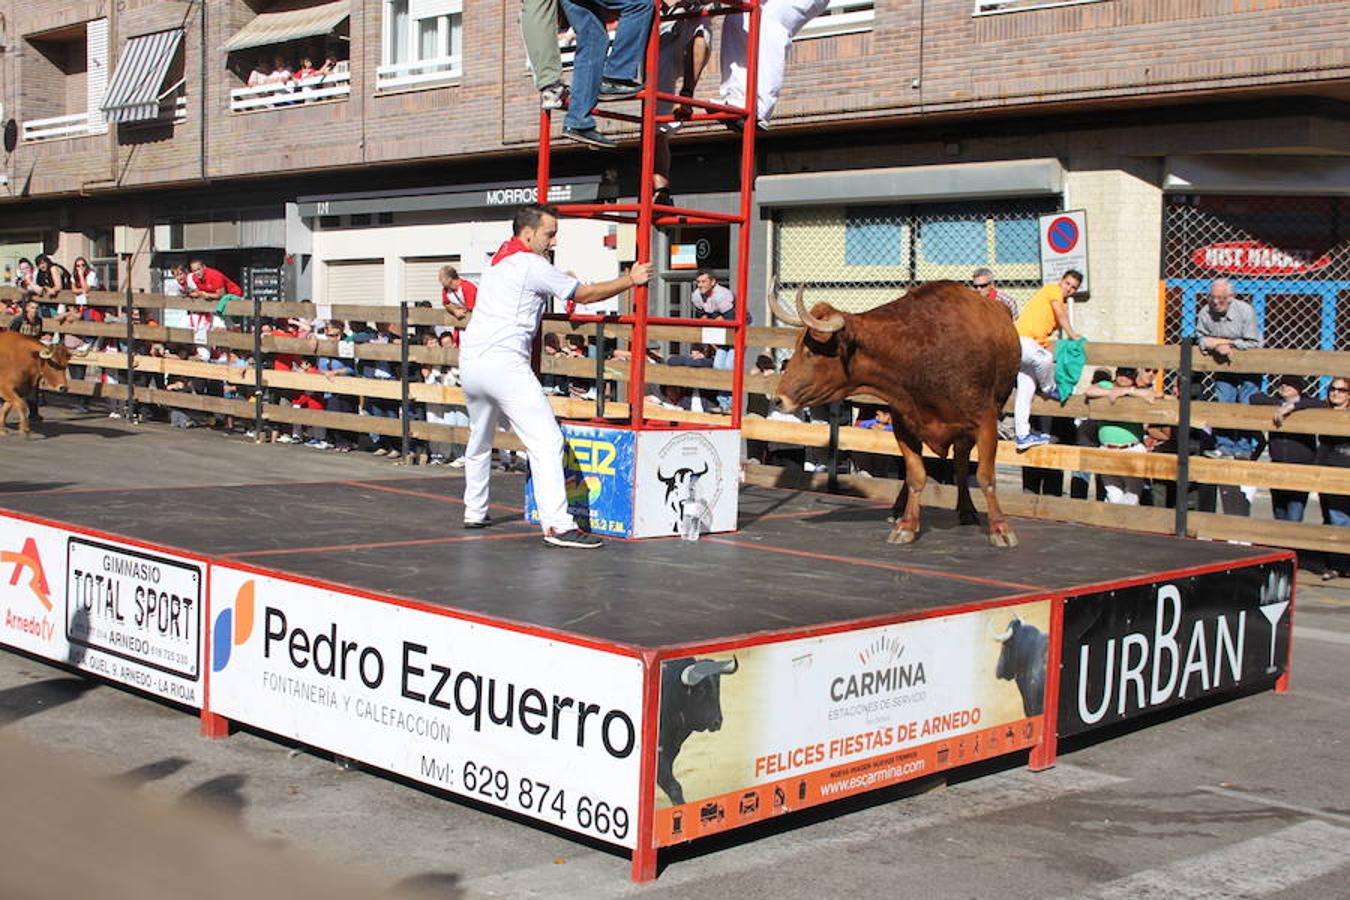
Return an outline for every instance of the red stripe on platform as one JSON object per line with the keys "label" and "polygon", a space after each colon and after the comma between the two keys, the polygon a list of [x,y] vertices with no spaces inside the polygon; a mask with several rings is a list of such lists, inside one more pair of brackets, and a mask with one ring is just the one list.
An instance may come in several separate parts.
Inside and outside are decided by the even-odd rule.
{"label": "red stripe on platform", "polygon": [[[98,493],[194,490],[226,490],[244,488],[338,485],[349,485],[351,481],[326,479],[328,480],[307,480],[248,482],[233,484],[209,485],[193,484],[158,486],[149,485],[66,488],[56,488],[44,490],[26,490],[0,491],[0,497],[17,496],[29,496],[68,495]],[[408,481],[417,482],[434,479],[455,477],[447,474],[406,476],[383,480],[401,482]]]}
{"label": "red stripe on platform", "polygon": [[[345,481],[340,483],[345,485],[384,491],[392,493],[438,500],[463,505],[463,498],[392,487],[370,482],[354,481]],[[524,513],[523,508],[490,503],[488,508],[519,513]]]}
{"label": "red stripe on platform", "polygon": [[913,566],[905,566],[871,560],[766,545],[717,537],[708,537],[711,542],[781,554],[908,573],[945,578],[1003,588],[1041,592],[1048,590],[1044,586],[984,578]]}
{"label": "red stripe on platform", "polygon": [[237,559],[266,556],[361,550],[470,542],[527,538],[539,536],[539,528],[531,523],[504,523],[511,525],[529,525],[529,531],[509,534],[477,535],[348,544],[233,552],[221,554],[222,559]]}

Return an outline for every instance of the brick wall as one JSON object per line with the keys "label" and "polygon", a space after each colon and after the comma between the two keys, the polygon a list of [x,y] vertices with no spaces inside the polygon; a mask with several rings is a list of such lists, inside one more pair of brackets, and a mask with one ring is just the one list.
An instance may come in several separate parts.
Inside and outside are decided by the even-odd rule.
{"label": "brick wall", "polygon": [[[938,114],[956,114],[955,123],[976,121],[984,110],[1108,98],[1170,99],[1177,91],[1250,89],[1350,77],[1350,2],[1343,0],[1117,0],[975,18],[971,0],[878,0],[872,31],[795,43],[775,123],[786,126],[861,120],[922,121]],[[218,180],[514,152],[509,177],[518,177],[537,136],[536,102],[518,29],[518,3],[466,3],[464,75],[453,84],[386,94],[375,93],[375,71],[381,62],[381,2],[353,4],[349,26],[353,93],[345,100],[240,114],[229,113],[229,92],[237,83],[222,45],[264,5],[244,0],[211,0],[206,38],[208,175]],[[199,8],[170,0],[45,0],[41,3],[0,0],[11,34],[23,35],[100,16],[111,18],[114,57],[131,34],[184,25],[189,121],[173,128],[110,139],[81,139],[19,149],[10,165],[11,182],[30,179],[30,196],[77,192],[94,180],[99,191],[190,181],[200,175]],[[52,115],[50,73],[27,45],[4,88],[18,116]],[[716,94],[719,62],[714,54],[699,94]]]}

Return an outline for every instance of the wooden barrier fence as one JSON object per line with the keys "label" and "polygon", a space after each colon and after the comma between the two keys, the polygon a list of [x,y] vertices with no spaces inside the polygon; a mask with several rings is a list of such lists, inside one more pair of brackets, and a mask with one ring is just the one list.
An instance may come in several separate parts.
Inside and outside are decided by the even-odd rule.
{"label": "wooden barrier fence", "polygon": [[[94,292],[88,305],[120,312],[129,305],[143,321],[63,322],[56,317],[46,319],[47,330],[90,340],[123,342],[127,349],[91,351],[73,364],[111,373],[118,383],[71,379],[71,393],[134,404],[142,403],[253,420],[258,428],[300,425],[402,439],[405,455],[411,441],[466,442],[468,429],[413,419],[412,404],[463,405],[460,388],[426,383],[408,374],[415,366],[456,365],[457,350],[409,343],[353,343],[258,333],[254,321],[325,315],[347,322],[389,323],[401,327],[466,324],[435,308],[369,305],[321,307],[309,303],[233,301],[225,305],[164,295]],[[999,464],[1138,477],[1181,484],[1238,485],[1316,493],[1350,494],[1350,469],[1119,451],[1062,444],[1045,445],[1018,455],[1011,442],[1000,442]],[[1084,500],[1007,493],[1002,499],[1010,513],[1125,528],[1350,553],[1350,531],[1328,526],[1269,521],[1156,507],[1126,507]],[[1032,414],[1148,424],[1184,425],[1188,406],[1189,426],[1272,431],[1272,407],[1127,398],[1114,402],[1075,396],[1061,404],[1037,398]],[[745,439],[824,450],[831,461],[841,452],[899,455],[892,434],[824,423],[787,421],[750,414],[742,420]],[[159,343],[235,351],[239,355],[343,358],[356,367],[365,362],[390,363],[400,377],[384,379],[271,369],[161,356],[143,351]],[[1326,376],[1350,374],[1350,351],[1254,350],[1240,352],[1229,366],[1192,352],[1189,364],[1193,370]],[[586,381],[603,374],[603,418],[626,419],[629,405],[611,397],[624,397],[628,361],[545,355],[541,372]],[[811,476],[770,466],[746,466],[747,481],[792,486],[841,488],[866,496],[894,498],[898,481],[837,475]],[[1181,371],[1189,346],[1087,343],[1088,366],[1146,366],[1162,370]],[[730,371],[648,363],[647,383],[729,392]],[[400,403],[399,418],[297,408],[278,396],[283,392],[338,395],[360,410],[369,399]],[[1293,412],[1282,425],[1284,432],[1350,436],[1350,415],[1329,408]],[[165,309],[217,314],[244,324],[246,330],[171,328],[148,322]],[[242,395],[234,398],[134,383],[141,377],[165,376],[232,387]],[[794,347],[798,328],[750,328],[747,346],[774,348]],[[549,401],[561,418],[595,420],[600,406],[588,400],[554,396]],[[645,413],[660,420],[725,424],[726,416],[650,407]],[[653,342],[701,340],[698,330],[686,325],[649,328]],[[746,393],[773,396],[778,376],[747,373]],[[546,332],[594,338],[594,326],[575,328],[565,321],[548,321]],[[936,484],[925,493],[925,502],[942,506],[954,502],[954,488]],[[630,327],[605,323],[603,337],[624,342],[632,333]],[[522,449],[512,433],[502,432],[494,443],[506,449]],[[0,288],[0,301],[18,297],[17,288]]]}

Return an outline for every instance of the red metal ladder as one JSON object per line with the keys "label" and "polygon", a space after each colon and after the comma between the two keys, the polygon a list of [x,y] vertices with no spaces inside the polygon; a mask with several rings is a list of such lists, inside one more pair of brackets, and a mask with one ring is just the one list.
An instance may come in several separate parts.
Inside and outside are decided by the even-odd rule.
{"label": "red metal ladder", "polygon": [[[731,428],[740,429],[744,406],[745,354],[748,323],[748,277],[754,177],[760,14],[759,1],[712,3],[706,7],[662,16],[661,1],[657,0],[645,55],[644,86],[636,98],[641,104],[641,115],[616,112],[598,104],[593,116],[641,125],[641,158],[639,194],[637,203],[578,203],[557,205],[563,216],[598,219],[636,225],[637,262],[651,262],[655,227],[682,225],[728,225],[737,227],[737,265],[733,279],[736,302],[732,321],[650,316],[650,286],[644,285],[634,287],[632,313],[622,315],[572,314],[558,317],[574,323],[630,325],[632,329],[628,395],[630,414],[626,425],[619,419],[612,424],[640,431],[655,427],[671,428],[665,419],[645,415],[647,327],[652,326],[719,327],[732,332],[734,351]],[[676,120],[674,114],[656,115],[658,102],[682,103],[697,110],[692,116],[679,121],[739,121],[741,138],[739,208],[735,214],[657,204],[653,203],[657,126]],[[748,13],[746,107],[742,108],[658,91],[661,23],[679,19],[709,18]],[[540,203],[547,202],[550,187],[551,111],[541,109],[537,182],[537,195]],[[596,382],[597,396],[603,392],[603,382]],[[719,427],[702,424],[676,427]]]}

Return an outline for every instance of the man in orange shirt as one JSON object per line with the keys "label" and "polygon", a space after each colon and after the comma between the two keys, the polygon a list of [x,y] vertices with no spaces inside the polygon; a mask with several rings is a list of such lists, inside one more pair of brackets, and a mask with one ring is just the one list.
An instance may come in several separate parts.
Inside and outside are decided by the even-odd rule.
{"label": "man in orange shirt", "polygon": [[1045,285],[1030,298],[1015,322],[1022,349],[1014,407],[1014,423],[1017,451],[1022,452],[1031,447],[1049,443],[1049,435],[1031,431],[1030,418],[1032,401],[1037,390],[1051,399],[1060,399],[1055,380],[1055,360],[1051,348],[1051,335],[1058,329],[1069,339],[1078,340],[1082,336],[1074,330],[1068,316],[1067,302],[1082,285],[1082,273],[1072,269],[1065,272],[1058,283]]}

